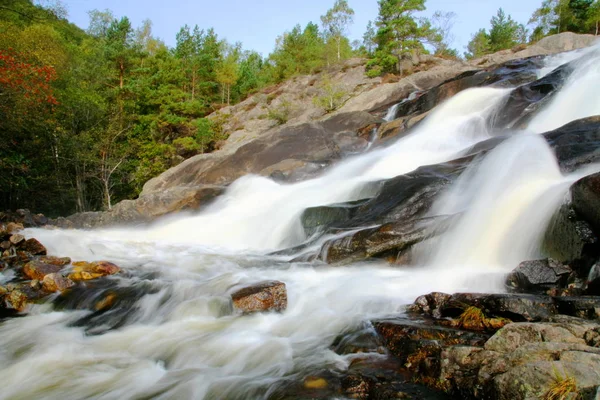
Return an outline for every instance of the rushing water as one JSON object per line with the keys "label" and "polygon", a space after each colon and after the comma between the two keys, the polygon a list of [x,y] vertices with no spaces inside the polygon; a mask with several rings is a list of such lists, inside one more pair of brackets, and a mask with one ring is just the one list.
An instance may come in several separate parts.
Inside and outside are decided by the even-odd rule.
{"label": "rushing water", "polygon": [[[473,164],[431,209],[432,214],[462,214],[457,223],[438,239],[422,245],[421,268],[392,268],[382,262],[333,268],[317,263],[290,263],[284,258],[265,255],[274,250],[298,244],[306,239],[299,223],[299,214],[308,207],[373,196],[370,182],[393,177],[426,165],[450,160],[475,144],[489,138],[494,115],[506,98],[508,90],[482,88],[464,91],[433,111],[420,127],[388,148],[378,149],[339,164],[322,177],[294,184],[279,184],[263,177],[249,176],[236,181],[220,199],[200,214],[164,219],[149,227],[89,231],[27,230],[26,234],[42,241],[52,254],[87,260],[108,259],[122,266],[128,273],[112,278],[119,287],[146,287],[148,294],[137,300],[118,329],[81,323],[89,311],[55,311],[50,304],[33,306],[28,316],[3,322],[0,326],[0,399],[73,398],[255,399],[267,397],[270,388],[284,377],[301,377],[315,368],[345,369],[351,360],[328,349],[335,336],[369,319],[400,313],[416,296],[432,291],[502,291],[503,274],[522,259],[537,255],[537,244],[547,222],[568,191],[569,184],[584,172],[563,177],[546,142],[535,135],[516,135]],[[285,312],[241,316],[232,312],[228,296],[235,288],[267,279],[286,282],[290,304]],[[598,91],[597,68],[584,64],[529,128],[538,133],[543,123],[550,126],[579,117],[582,110],[554,105],[589,101],[587,88],[575,90],[582,80]],[[552,108],[551,123],[542,114]]]}

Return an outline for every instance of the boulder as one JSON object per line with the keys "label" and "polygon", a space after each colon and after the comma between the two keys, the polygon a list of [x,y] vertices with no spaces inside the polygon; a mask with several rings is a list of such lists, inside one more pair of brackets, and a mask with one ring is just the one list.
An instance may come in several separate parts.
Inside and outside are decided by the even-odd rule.
{"label": "boulder", "polygon": [[571,122],[553,131],[545,133],[543,135],[555,152],[560,167],[563,172],[568,173],[572,172],[582,166],[600,161],[600,116],[593,116]]}
{"label": "boulder", "polygon": [[43,281],[44,277],[49,274],[56,273],[64,269],[64,265],[60,265],[50,264],[43,262],[39,260],[33,260],[24,265],[23,271],[24,275],[30,279],[35,280]]}
{"label": "boulder", "polygon": [[349,235],[327,241],[323,246],[323,259],[328,263],[346,263],[373,257],[388,258],[394,263],[401,254],[405,252],[413,246],[442,231],[441,226],[443,226],[444,218],[426,218],[403,222],[388,223],[375,228],[363,229]]}
{"label": "boulder", "polygon": [[555,299],[549,296],[526,294],[494,294],[460,293],[449,295],[441,293],[433,293],[419,297],[410,308],[413,312],[423,313],[437,319],[458,318],[466,310],[471,307],[475,307],[481,310],[487,317],[504,318],[514,321],[538,321],[545,320],[559,313]]}
{"label": "boulder", "polygon": [[25,237],[23,235],[19,234],[14,234],[10,236],[9,241],[12,245],[18,245],[23,242],[25,241]]}
{"label": "boulder", "polygon": [[582,276],[587,276],[589,270],[600,254],[600,246],[598,238],[594,233],[588,223],[580,218],[575,211],[571,208],[570,204],[563,204],[553,217],[547,228],[543,238],[542,247],[543,252],[552,258],[562,263],[567,264]]}
{"label": "boulder", "polygon": [[60,291],[61,292],[73,286],[75,283],[71,280],[65,277],[59,273],[52,273],[47,275],[43,277],[42,285],[43,289],[48,292],[56,292]]}
{"label": "boulder", "polygon": [[88,262],[81,261],[72,263],[73,267],[67,278],[75,282],[80,281],[86,281],[119,273],[122,270],[116,265],[107,261]]}
{"label": "boulder", "polygon": [[528,292],[543,292],[553,287],[558,288],[565,287],[569,276],[573,272],[570,268],[552,259],[545,259],[543,260],[524,261],[507,276],[506,281],[507,286],[513,290]]}
{"label": "boulder", "polygon": [[600,173],[596,173],[585,177],[574,183],[571,188],[572,205],[574,210],[587,222],[590,224],[596,235],[600,234]]}
{"label": "boulder", "polygon": [[276,281],[265,281],[240,289],[231,294],[234,308],[245,313],[272,311],[283,312],[287,307],[287,297],[286,286],[284,283]]}
{"label": "boulder", "polygon": [[123,201],[114,206],[112,210],[107,212],[88,212],[75,214],[64,220],[56,220],[54,224],[66,228],[88,228],[129,223],[149,222],[159,217],[167,214],[181,211],[198,210],[210,204],[212,200],[224,192],[225,188],[217,185],[198,185],[191,187],[173,187],[158,192],[141,195],[138,199]]}
{"label": "boulder", "polygon": [[46,249],[38,240],[34,238],[30,238],[24,242],[19,245],[19,249],[28,253],[32,255],[44,255],[48,254]]}

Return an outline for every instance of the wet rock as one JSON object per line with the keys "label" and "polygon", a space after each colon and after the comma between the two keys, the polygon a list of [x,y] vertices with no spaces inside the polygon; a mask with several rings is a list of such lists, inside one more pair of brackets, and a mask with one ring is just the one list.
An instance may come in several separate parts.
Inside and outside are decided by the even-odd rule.
{"label": "wet rock", "polygon": [[600,319],[600,297],[592,296],[576,296],[572,297],[562,296],[553,298],[554,303],[555,302],[558,313],[585,319],[595,320]]}
{"label": "wet rock", "polygon": [[25,241],[25,237],[23,235],[17,234],[12,234],[14,235],[10,236],[9,240],[12,245],[18,245],[23,242]]}
{"label": "wet rock", "polygon": [[69,273],[68,278],[74,282],[91,280],[119,273],[122,270],[116,265],[107,261],[98,261],[89,263],[89,262],[80,261],[72,263],[73,267],[72,271]]}
{"label": "wet rock", "polygon": [[567,264],[582,276],[587,276],[589,270],[598,258],[600,251],[598,238],[594,233],[588,223],[580,218],[571,207],[569,204],[563,204],[554,216],[545,233],[542,245],[543,251],[552,258],[562,263]]}
{"label": "wet rock", "polygon": [[486,316],[491,317],[506,318],[512,321],[538,321],[547,319],[559,313],[554,300],[549,296],[525,294],[485,294],[463,293],[454,294],[450,296],[436,293],[418,299],[410,309],[417,312],[422,312],[437,319],[448,318],[458,318],[468,307],[476,307],[484,312]]}
{"label": "wet rock", "polygon": [[551,259],[545,259],[543,260],[524,261],[507,276],[506,283],[511,289],[519,291],[529,291],[542,292],[553,287],[564,287],[572,271],[569,267]]}
{"label": "wet rock", "polygon": [[359,201],[315,207],[311,207],[304,210],[301,216],[301,222],[306,235],[310,236],[319,230],[324,230],[328,228],[347,221],[353,217],[358,207],[364,203],[364,199]]}
{"label": "wet rock", "polygon": [[24,275],[30,279],[35,280],[43,281],[44,277],[49,274],[56,273],[65,268],[61,265],[48,264],[43,262],[39,260],[32,260],[23,266],[23,271]]}
{"label": "wet rock", "polygon": [[59,291],[61,292],[73,286],[75,283],[61,274],[59,273],[53,273],[45,275],[43,279],[42,284],[43,289],[48,292],[55,292]]}
{"label": "wet rock", "polygon": [[563,172],[572,172],[581,166],[596,162],[600,160],[600,116],[593,116],[571,122],[553,131],[542,134],[554,150],[560,167]]}
{"label": "wet rock", "polygon": [[20,244],[19,248],[23,251],[24,251],[32,255],[46,255],[47,251],[45,247],[36,239],[35,238],[31,238]]}
{"label": "wet rock", "polygon": [[596,173],[583,178],[573,184],[571,188],[572,204],[574,210],[584,219],[589,223],[596,234],[600,233],[600,173]]}
{"label": "wet rock", "polygon": [[9,241],[4,241],[0,242],[0,249],[3,250],[8,250],[12,245],[13,244]]}
{"label": "wet rock", "polygon": [[43,298],[46,295],[38,289],[33,287],[28,283],[21,283],[19,284],[11,284],[7,285],[8,294],[5,297],[5,302],[9,309],[13,309],[19,312],[24,312],[29,304],[34,303]]}
{"label": "wet rock", "polygon": [[325,259],[326,263],[337,263],[355,261],[371,257],[390,257],[394,262],[399,254],[414,245],[432,236],[440,225],[440,221],[436,219],[425,219],[421,220],[386,224],[376,228],[364,229],[345,237],[334,239],[325,243],[324,247],[326,251]]}
{"label": "wet rock", "polygon": [[38,258],[38,260],[44,263],[49,264],[60,266],[65,266],[71,263],[71,259],[68,257],[45,256],[42,256]]}
{"label": "wet rock", "polygon": [[439,367],[435,359],[440,353],[442,348],[450,345],[483,346],[490,336],[483,333],[468,332],[457,329],[398,318],[389,320],[373,321],[373,325],[378,334],[382,337],[386,347],[390,352],[400,359],[401,363],[407,363],[411,357],[414,363],[429,362],[434,363],[427,367],[429,375],[433,376],[432,371]]}
{"label": "wet rock", "polygon": [[23,224],[20,223],[10,222],[6,225],[6,232],[9,234],[19,231],[23,230],[24,228]]}
{"label": "wet rock", "polygon": [[324,389],[328,387],[328,382],[324,378],[318,377],[307,377],[304,381],[304,387],[307,389]]}
{"label": "wet rock", "polygon": [[269,311],[284,311],[287,307],[287,295],[285,283],[274,281],[262,282],[246,287],[235,292],[231,295],[234,308],[246,313]]}

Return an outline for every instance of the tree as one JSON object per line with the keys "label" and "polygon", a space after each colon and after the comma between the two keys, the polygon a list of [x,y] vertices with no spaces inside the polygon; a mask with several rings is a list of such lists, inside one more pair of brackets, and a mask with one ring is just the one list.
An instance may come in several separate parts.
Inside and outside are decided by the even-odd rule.
{"label": "tree", "polygon": [[109,28],[112,23],[116,18],[111,11],[107,9],[102,11],[95,9],[88,12],[88,15],[90,20],[87,31],[89,35],[99,38],[105,38],[108,32]]}
{"label": "tree", "polygon": [[431,18],[431,24],[435,33],[437,34],[436,40],[433,41],[434,50],[436,55],[447,55],[456,54],[456,51],[449,48],[454,40],[454,37],[452,31],[456,18],[456,14],[453,12],[436,11]]}
{"label": "tree", "polygon": [[466,59],[473,59],[478,58],[490,53],[491,46],[490,45],[490,38],[485,29],[481,29],[473,35],[467,47],[468,52],[464,54]]}
{"label": "tree", "polygon": [[317,106],[323,108],[327,113],[337,110],[343,103],[344,99],[347,95],[347,93],[342,86],[336,83],[329,75],[325,75],[319,85],[321,95],[314,98],[313,103]]}
{"label": "tree", "polygon": [[492,17],[491,22],[491,28],[489,34],[490,50],[494,52],[505,49],[511,48],[518,44],[522,43],[525,28],[512,19],[510,15],[506,16],[505,11],[501,8],[497,11],[497,15]]}
{"label": "tree", "polygon": [[231,46],[227,49],[227,53],[217,68],[216,75],[217,82],[222,86],[222,104],[227,98],[227,105],[230,105],[231,92],[231,88],[238,81],[239,75],[239,60],[241,49],[241,44],[237,44],[236,46]]}
{"label": "tree", "polygon": [[333,7],[327,11],[325,15],[320,17],[326,35],[331,36],[337,45],[337,60],[340,61],[342,57],[341,50],[342,40],[347,33],[347,29],[353,22],[354,10],[350,8],[346,0],[336,0]]}
{"label": "tree", "polygon": [[130,21],[126,16],[119,20],[114,19],[111,23],[106,32],[106,49],[107,57],[117,69],[120,90],[124,88],[125,75],[131,67],[135,53],[133,31]]}
{"label": "tree", "polygon": [[593,30],[595,35],[598,36],[600,32],[599,33],[600,17],[600,0],[596,0],[589,8],[587,14],[587,23]]}
{"label": "tree", "polygon": [[401,65],[403,57],[410,55],[413,51],[423,49],[423,42],[432,36],[432,27],[427,21],[415,19],[414,13],[425,10],[425,0],[379,0],[379,14],[376,23],[378,30],[376,36],[377,50],[375,55],[367,67],[376,73],[397,71],[403,73]]}
{"label": "tree", "polygon": [[377,45],[376,40],[376,32],[372,21],[369,21],[365,32],[363,35],[363,45],[368,55],[372,55]]}

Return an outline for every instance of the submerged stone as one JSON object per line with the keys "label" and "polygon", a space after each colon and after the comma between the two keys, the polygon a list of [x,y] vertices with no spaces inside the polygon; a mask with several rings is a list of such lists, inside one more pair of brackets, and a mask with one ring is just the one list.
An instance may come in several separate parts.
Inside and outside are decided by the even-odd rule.
{"label": "submerged stone", "polygon": [[283,282],[275,281],[265,281],[246,287],[235,292],[231,295],[233,302],[234,308],[246,313],[269,311],[284,311],[287,307],[287,297],[286,286]]}

